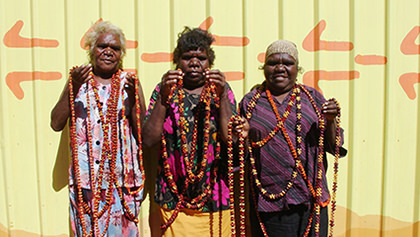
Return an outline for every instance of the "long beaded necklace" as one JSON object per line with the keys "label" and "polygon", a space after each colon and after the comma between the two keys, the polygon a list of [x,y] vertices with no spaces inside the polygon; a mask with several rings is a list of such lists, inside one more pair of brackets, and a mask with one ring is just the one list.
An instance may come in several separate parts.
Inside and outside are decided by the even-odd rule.
{"label": "long beaded necklace", "polygon": [[[187,198],[185,194],[190,184],[197,183],[203,179],[205,170],[208,160],[207,153],[209,145],[211,105],[212,97],[216,107],[218,109],[220,101],[217,95],[215,85],[212,83],[206,82],[202,90],[196,112],[194,122],[194,126],[190,152],[188,152],[187,129],[187,123],[184,114],[184,100],[183,81],[181,78],[171,89],[167,102],[169,105],[176,95],[178,96],[178,108],[180,116],[179,121],[179,128],[181,136],[181,152],[183,159],[187,176],[184,181],[184,185],[182,191],[179,190],[172,174],[168,160],[168,156],[166,140],[164,134],[162,134],[161,141],[162,153],[162,157],[164,173],[171,191],[176,196],[178,200],[173,213],[166,223],[162,224],[160,228],[165,231],[175,220],[181,208],[185,207],[191,209],[199,209],[204,206],[212,192],[212,187],[213,187],[217,177],[215,169],[212,174],[213,178],[209,177],[210,181],[206,186],[203,192],[194,198]],[[194,167],[194,161],[196,153],[198,138],[198,131],[199,117],[201,110],[200,105],[204,110],[204,128],[203,151],[202,161],[196,165],[200,167]],[[215,159],[219,159],[220,151],[220,142],[216,141],[215,155]],[[198,172],[195,175],[194,170]]]}
{"label": "long beaded necklace", "polygon": [[[234,185],[233,162],[234,158],[233,151],[233,137],[232,133],[233,127],[233,121],[240,119],[240,116],[232,116],[229,121],[228,126],[228,138],[227,142],[228,164],[228,176],[229,198],[229,204],[231,219],[231,233],[232,237],[236,236],[236,230],[234,195]],[[245,154],[244,149],[245,139],[242,132],[239,135],[239,172],[239,182],[240,186],[239,203],[240,234],[240,236],[246,236],[245,223]]]}
{"label": "long beaded necklace", "polygon": [[[95,97],[95,101],[99,112],[102,127],[104,138],[108,138],[111,129],[111,145],[109,139],[104,139],[102,147],[102,156],[100,162],[98,174],[98,179],[94,188],[93,220],[95,232],[95,235],[100,236],[99,219],[110,207],[111,203],[113,200],[113,192],[112,185],[114,182],[114,176],[117,152],[117,112],[118,98],[117,94],[119,91],[120,81],[119,73],[114,74],[111,80],[111,90],[110,97],[107,102],[107,113],[105,117],[102,105],[100,100],[95,81],[92,74],[89,82],[91,83]],[[110,176],[108,182],[108,188],[106,192],[105,204],[99,212],[99,206],[101,198],[104,169],[106,160],[108,159]],[[108,219],[103,234],[105,234],[109,226]],[[88,110],[90,109],[90,105],[88,105]],[[111,218],[109,214],[107,218]],[[90,143],[93,141],[87,141]]]}
{"label": "long beaded necklace", "polygon": [[[249,149],[252,172],[254,182],[260,193],[266,198],[273,200],[283,197],[293,184],[293,182],[297,175],[296,168],[299,170],[303,178],[306,182],[311,193],[315,200],[313,210],[310,215],[304,236],[308,235],[311,228],[313,218],[315,215],[315,235],[318,236],[320,227],[320,207],[322,192],[322,186],[324,151],[324,141],[325,123],[324,118],[311,95],[303,85],[295,85],[293,89],[286,110],[281,118],[274,103],[270,90],[266,89],[266,93],[271,106],[277,118],[277,126],[263,139],[256,142],[251,142]],[[293,170],[291,178],[285,189],[276,194],[270,194],[263,188],[261,183],[258,178],[258,173],[253,155],[253,148],[259,148],[263,146],[277,134],[280,129],[288,144],[295,161],[295,167]],[[315,189],[309,180],[300,160],[300,156],[302,152],[301,120],[302,116],[301,111],[301,100],[300,93],[301,89],[307,95],[317,115],[320,132],[320,137],[318,143],[317,173],[315,183]],[[340,108],[338,102],[334,99],[338,109],[337,120],[336,142],[334,166],[334,180],[332,192],[332,212],[330,223],[330,236],[332,236],[332,228],[334,225],[334,212],[336,208],[335,195],[336,197],[338,170],[339,146],[341,140],[340,129]],[[295,99],[296,101],[296,149],[293,145],[284,125],[293,105]],[[246,117],[249,121],[252,115],[252,111],[261,95],[261,92],[265,89],[263,84],[257,91],[248,104]],[[261,220],[256,209],[257,216],[264,236],[268,236],[266,229]],[[255,207],[257,209],[256,196],[253,185],[251,185]],[[232,128],[230,124],[229,129],[228,147],[231,140],[233,140],[231,132]],[[233,158],[232,149],[228,150],[228,156]],[[231,166],[230,157],[227,165]],[[231,197],[233,200],[233,191],[231,191]],[[231,167],[228,172],[232,172]],[[234,230],[232,226],[232,234]]]}
{"label": "long beaded necklace", "polygon": [[74,104],[74,99],[75,101],[73,90],[73,81],[71,77],[71,71],[75,69],[74,67],[70,72],[69,81],[69,96],[71,113],[70,136],[71,138],[70,143],[73,157],[72,162],[73,171],[76,178],[76,190],[75,190],[77,197],[77,201],[79,204],[77,208],[80,215],[81,224],[83,236],[91,236],[93,232],[93,228],[91,228],[89,234],[87,231],[87,225],[85,217],[86,211],[84,210],[89,208],[84,200],[82,191],[80,173],[78,157],[78,146],[76,138],[76,118]]}
{"label": "long beaded necklace", "polygon": [[[93,191],[93,211],[83,199],[81,184],[80,169],[78,159],[78,152],[76,132],[76,118],[74,104],[73,83],[71,76],[71,72],[74,68],[70,72],[69,82],[71,117],[71,141],[73,161],[73,168],[76,178],[78,210],[81,214],[82,231],[84,236],[90,236],[94,234],[96,236],[101,236],[105,235],[109,226],[110,213],[111,209],[110,206],[113,201],[113,190],[112,186],[115,186],[124,208],[128,219],[137,223],[138,219],[130,209],[123,196],[122,189],[118,184],[117,177],[115,170],[118,145],[118,109],[117,111],[120,88],[120,70],[112,76],[111,83],[111,92],[107,104],[107,112],[106,116],[104,115],[101,101],[100,101],[93,74],[88,75],[90,78],[87,83],[87,88],[92,87],[95,97],[95,101],[99,112],[104,138],[108,138],[111,129],[111,139],[104,139],[102,147],[101,157],[98,171],[98,175],[94,177],[92,138],[90,116],[91,116],[89,95],[87,93],[87,122],[88,146],[90,170],[91,175],[90,180]],[[139,166],[143,182],[140,187],[133,191],[128,188],[128,193],[132,195],[137,193],[143,188],[145,176],[144,172],[141,141],[140,116],[140,105],[138,93],[138,79],[133,75],[128,75],[134,79],[135,89],[135,93],[138,140],[139,146]],[[102,186],[104,175],[105,160],[108,160],[110,176],[109,174],[108,187],[105,197],[105,203],[101,210],[99,210],[99,201],[101,200]],[[107,211],[107,218],[103,233],[100,233],[99,224],[99,218]],[[93,219],[89,234],[87,232],[87,225],[84,214],[92,215]],[[126,136],[124,132],[126,126],[125,107],[123,102],[123,133],[124,145],[126,141]],[[124,162],[126,162],[127,158],[125,153]],[[125,171],[124,179],[127,179]]]}

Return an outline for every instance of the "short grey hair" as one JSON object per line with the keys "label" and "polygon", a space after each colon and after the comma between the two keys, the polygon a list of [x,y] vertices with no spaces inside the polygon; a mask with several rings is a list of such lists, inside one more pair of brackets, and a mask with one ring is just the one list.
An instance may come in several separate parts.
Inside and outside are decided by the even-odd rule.
{"label": "short grey hair", "polygon": [[122,67],[122,59],[124,56],[126,52],[126,39],[124,34],[121,29],[117,26],[112,24],[108,21],[102,21],[95,23],[92,27],[92,31],[87,33],[85,37],[84,47],[87,48],[90,62],[92,63],[94,55],[93,50],[96,44],[99,37],[102,33],[111,33],[116,35],[119,37],[121,45],[121,52],[120,67]]}

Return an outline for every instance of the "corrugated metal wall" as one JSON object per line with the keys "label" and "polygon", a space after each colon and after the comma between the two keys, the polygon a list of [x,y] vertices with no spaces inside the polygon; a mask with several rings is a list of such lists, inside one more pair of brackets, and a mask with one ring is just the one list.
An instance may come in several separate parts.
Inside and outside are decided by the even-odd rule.
{"label": "corrugated metal wall", "polygon": [[[16,0],[12,1],[0,0],[0,120],[0,236],[69,235],[67,184],[68,144],[67,133],[54,133],[49,126],[49,115],[62,90],[70,67],[87,62],[86,54],[80,45],[81,39],[92,23],[102,19],[108,20],[122,28],[130,42],[124,64],[126,69],[137,70],[147,98],[165,71],[172,67],[169,60],[179,32],[186,26],[202,27],[210,30],[217,38],[214,48],[216,52],[215,67],[225,72],[238,100],[255,84],[263,81],[263,74],[258,68],[262,63],[260,59],[268,44],[277,39],[287,39],[296,43],[300,53],[300,64],[304,69],[299,81],[319,88],[327,98],[334,97],[341,103],[346,146],[350,152],[340,163],[336,236],[420,236],[420,127],[419,95],[420,69],[420,0],[387,1],[371,0],[340,1],[328,0],[311,1],[193,0],[122,0],[118,1],[82,0]],[[143,205],[141,226],[144,236],[151,235],[148,227],[149,207],[148,198]]]}

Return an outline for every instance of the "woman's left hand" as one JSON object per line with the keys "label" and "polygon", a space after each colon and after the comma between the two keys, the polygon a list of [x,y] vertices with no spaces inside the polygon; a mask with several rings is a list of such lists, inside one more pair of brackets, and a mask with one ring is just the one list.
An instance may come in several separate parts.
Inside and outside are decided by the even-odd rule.
{"label": "woman's left hand", "polygon": [[217,70],[206,70],[204,73],[205,76],[208,81],[212,83],[216,86],[217,93],[220,98],[223,96],[226,90],[226,82],[225,75],[220,71],[216,69]]}
{"label": "woman's left hand", "polygon": [[129,102],[129,108],[130,108],[135,105],[135,85],[136,83],[135,76],[129,76],[128,78],[127,76],[127,81],[124,85],[124,89],[126,92],[128,96]]}
{"label": "woman's left hand", "polygon": [[330,99],[324,103],[322,108],[322,112],[325,116],[327,121],[330,122],[334,121],[338,113],[338,108],[336,103],[334,99]]}
{"label": "woman's left hand", "polygon": [[232,131],[234,135],[239,136],[240,133],[242,133],[242,134],[245,139],[248,135],[249,129],[250,127],[248,122],[244,117],[236,116],[235,115],[235,120],[233,120],[232,125],[233,129]]}

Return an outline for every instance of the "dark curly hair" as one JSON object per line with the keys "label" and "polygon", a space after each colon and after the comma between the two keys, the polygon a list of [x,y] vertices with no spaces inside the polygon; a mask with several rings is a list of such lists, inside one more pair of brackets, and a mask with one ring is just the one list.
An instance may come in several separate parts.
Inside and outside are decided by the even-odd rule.
{"label": "dark curly hair", "polygon": [[213,50],[210,46],[215,40],[211,34],[207,31],[199,28],[192,29],[188,27],[184,27],[186,28],[178,36],[177,45],[173,53],[173,64],[178,65],[182,54],[191,50],[198,50],[196,49],[206,50],[209,62],[211,68],[215,59],[215,54]]}

